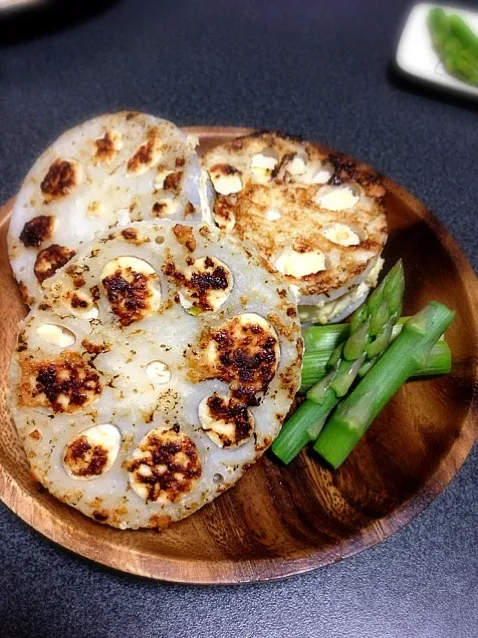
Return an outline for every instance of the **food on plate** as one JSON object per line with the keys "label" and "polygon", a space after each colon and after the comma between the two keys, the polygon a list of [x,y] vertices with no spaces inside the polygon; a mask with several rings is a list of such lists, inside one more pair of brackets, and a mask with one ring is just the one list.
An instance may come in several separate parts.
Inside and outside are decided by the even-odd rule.
{"label": "food on plate", "polygon": [[236,482],[247,468],[258,459],[274,440],[299,388],[303,344],[293,290],[254,251],[209,225],[156,221],[146,221],[112,229],[89,242],[50,282],[43,296],[23,322],[11,365],[12,412],[34,476],[55,496],[97,521],[123,529],[149,527],[161,529],[191,514]]}
{"label": "food on plate", "polygon": [[284,274],[288,282],[298,288],[300,317],[303,322],[322,323],[342,320],[364,301],[371,288],[375,287],[383,262],[381,256],[387,237],[387,225],[383,199],[385,191],[376,172],[338,154],[324,152],[314,144],[275,132],[260,132],[226,142],[207,151],[202,159],[216,192],[214,219],[220,228],[246,242],[253,244],[275,269]]}
{"label": "food on plate", "polygon": [[[437,347],[436,343],[453,318],[453,313],[446,307],[433,301],[421,312],[403,322],[400,329],[395,330],[401,310],[405,283],[402,264],[400,260],[387,274],[365,303],[355,311],[347,328],[326,333],[324,348],[329,348],[338,336],[339,342],[331,352],[323,370],[323,375],[306,394],[306,399],[286,423],[272,448],[275,455],[287,464],[310,442],[316,441],[314,449],[336,468],[343,462],[370,424],[368,415],[373,413],[374,419],[405,380],[428,367],[431,353]],[[351,416],[349,424],[352,431],[348,436],[336,434],[337,426],[331,428],[326,424],[327,434],[321,434],[329,415],[339,405],[328,424],[334,423],[337,414],[351,415],[342,406],[353,406],[349,409],[364,420],[359,435]],[[371,379],[382,386],[380,391],[367,381],[358,383],[347,399],[340,403],[341,399],[347,395],[358,379]],[[451,361],[445,352],[439,363],[448,372]],[[358,407],[349,397],[361,397],[363,392],[363,398]],[[341,421],[343,429],[347,429],[346,421]],[[372,373],[378,367],[382,374]],[[437,326],[442,328],[436,335]],[[387,369],[393,364],[394,371]],[[377,399],[371,397],[375,391]],[[390,351],[394,354],[390,360]],[[432,366],[436,369],[436,361]]]}
{"label": "food on plate", "polygon": [[30,306],[41,297],[46,282],[82,248],[90,242],[96,232],[103,231],[116,225],[157,218],[192,221],[208,218],[208,187],[195,150],[197,140],[187,136],[172,123],[149,115],[132,111],[98,116],[64,133],[37,160],[25,179],[15,202],[10,224],[8,242],[11,264],[26,303]]}
{"label": "food on plate", "polygon": [[478,86],[478,35],[473,32],[463,18],[456,14],[446,14],[442,8],[437,7],[430,10],[428,17],[428,24],[434,47],[447,71],[452,75],[467,83]]}
{"label": "food on plate", "polygon": [[[56,497],[97,521],[120,529],[163,528],[190,515],[234,484],[268,447],[286,464],[308,443],[335,469],[344,461],[385,404],[408,377],[448,373],[452,354],[442,335],[454,313],[435,301],[412,318],[401,318],[405,278],[400,260],[377,285],[388,231],[381,180],[371,169],[309,143],[277,133],[261,132],[233,140],[205,152],[202,169],[192,140],[169,122],[143,114],[125,112],[96,118],[62,135],[33,166],[16,201],[9,231],[9,254],[24,300],[33,307],[22,324],[10,369],[12,413],[35,478]],[[307,396],[280,430],[299,390]],[[301,328],[300,323],[334,324]],[[337,323],[353,312],[349,324]]]}

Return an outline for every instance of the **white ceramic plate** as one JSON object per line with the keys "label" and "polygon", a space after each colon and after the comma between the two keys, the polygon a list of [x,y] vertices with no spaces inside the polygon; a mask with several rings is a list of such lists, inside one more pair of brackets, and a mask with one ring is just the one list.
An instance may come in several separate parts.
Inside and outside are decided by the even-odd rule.
{"label": "white ceramic plate", "polygon": [[403,72],[418,79],[438,85],[446,89],[478,98],[478,88],[456,79],[447,72],[434,49],[427,23],[428,15],[431,8],[438,6],[442,6],[446,13],[454,13],[462,17],[474,32],[478,34],[478,11],[451,6],[438,5],[430,3],[419,3],[413,7],[410,12],[398,44],[396,55],[396,65]]}

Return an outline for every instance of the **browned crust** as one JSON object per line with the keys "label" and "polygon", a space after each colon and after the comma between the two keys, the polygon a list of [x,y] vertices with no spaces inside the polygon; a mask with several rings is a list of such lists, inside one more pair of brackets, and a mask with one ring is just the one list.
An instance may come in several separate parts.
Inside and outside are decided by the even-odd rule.
{"label": "browned crust", "polygon": [[[249,156],[251,143],[270,148],[280,155],[269,184],[257,183],[245,175],[241,192],[228,195],[217,195],[214,207],[214,214],[219,227],[230,227],[234,221],[232,229],[227,231],[244,241],[254,244],[262,256],[272,264],[278,251],[286,245],[292,244],[287,238],[286,226],[295,229],[292,249],[301,252],[319,250],[327,255],[333,250],[341,253],[340,269],[331,268],[299,278],[285,274],[287,282],[299,286],[302,295],[317,296],[342,287],[362,274],[383,249],[388,233],[383,197],[385,192],[380,175],[372,169],[343,155],[325,151],[315,144],[304,142],[302,146],[312,161],[320,161],[331,164],[333,171],[328,184],[333,185],[356,183],[370,199],[366,206],[360,203],[353,211],[333,211],[334,222],[372,230],[358,245],[340,246],[329,241],[322,233],[322,222],[314,225],[304,223],[304,210],[314,211],[320,218],[323,209],[315,201],[319,185],[308,185],[300,183],[300,176],[294,179],[287,173],[285,164],[295,156],[301,138],[275,131],[260,131],[227,142],[206,152],[202,162],[211,171],[230,166],[233,171],[236,157],[240,169],[244,168],[240,161]],[[283,220],[272,225],[263,222],[263,218],[272,201],[268,194],[272,187],[282,205]],[[370,257],[360,258],[361,251],[370,252]]]}
{"label": "browned crust", "polygon": [[169,190],[175,193],[178,193],[179,188],[183,173],[182,171],[178,171],[167,175],[164,181],[164,189]]}
{"label": "browned crust", "polygon": [[41,190],[44,196],[45,202],[48,202],[68,196],[71,192],[78,184],[78,176],[76,167],[74,163],[67,160],[57,159],[52,164],[40,185]]}
{"label": "browned crust", "polygon": [[109,348],[104,344],[99,344],[92,342],[85,338],[82,340],[81,344],[89,354],[99,354],[108,350]]}
{"label": "browned crust", "polygon": [[85,285],[84,272],[84,267],[78,264],[74,264],[69,266],[65,269],[66,274],[70,277],[75,288],[78,289]]}
{"label": "browned crust", "polygon": [[[148,491],[147,502],[165,498],[172,502],[176,502],[193,488],[196,481],[202,475],[201,462],[194,442],[183,433],[178,432],[173,428],[159,433],[153,432],[139,445],[139,449],[147,455],[138,459],[132,458],[125,462],[125,467],[129,473],[134,473],[135,480],[144,484]],[[147,465],[151,471],[151,476],[143,476],[137,471],[141,465]]]}
{"label": "browned crust", "polygon": [[107,165],[114,161],[118,153],[111,131],[106,131],[105,135],[101,138],[99,138],[94,142],[96,149],[93,157],[95,164]]}
{"label": "browned crust", "polygon": [[170,261],[166,262],[163,267],[164,274],[175,282],[177,286],[183,289],[187,294],[194,307],[198,308],[202,311],[210,311],[214,310],[213,306],[210,304],[208,296],[210,291],[226,290],[229,285],[229,277],[224,267],[218,264],[210,257],[206,257],[205,264],[208,272],[193,272],[190,278],[186,277],[183,272],[176,269],[174,262]]}
{"label": "browned crust", "polygon": [[67,263],[76,253],[76,252],[58,244],[52,244],[39,252],[36,258],[34,266],[34,272],[37,279],[40,283],[54,275],[56,271]]}
{"label": "browned crust", "polygon": [[[20,357],[21,378],[18,388],[18,405],[32,407],[42,406],[52,408],[54,412],[65,412],[72,413],[82,409],[93,402],[102,389],[98,373],[84,361],[80,354],[76,352],[65,352],[53,359],[35,360],[24,356]],[[66,405],[61,401],[61,397],[66,397]]]}
{"label": "browned crust", "polygon": [[23,300],[25,304],[29,306],[33,305],[34,301],[33,297],[31,296],[30,295],[27,287],[24,282],[20,281],[19,281],[18,285]]}
{"label": "browned crust", "polygon": [[149,167],[154,161],[154,154],[157,147],[160,143],[158,132],[157,128],[151,127],[148,130],[146,135],[147,141],[139,147],[127,163],[127,170],[132,173],[137,173],[144,166]]}
{"label": "browned crust", "polygon": [[153,294],[150,288],[151,275],[147,275],[142,273],[132,272],[128,281],[124,278],[119,268],[115,273],[103,279],[102,283],[105,289],[112,309],[119,319],[121,325],[128,326],[133,323],[142,319],[148,314],[151,306],[150,304]]}
{"label": "browned crust", "polygon": [[192,253],[196,248],[197,244],[192,227],[179,224],[176,224],[173,228],[173,232],[179,244],[186,247]]}
{"label": "browned crust", "polygon": [[126,228],[121,231],[121,237],[128,242],[138,246],[151,241],[149,237],[145,236],[142,236],[139,232],[137,228]]}
{"label": "browned crust", "polygon": [[226,176],[237,174],[241,174],[241,171],[229,164],[225,163],[217,163],[209,168],[209,172],[215,174],[220,174]]}
{"label": "browned crust", "polygon": [[[258,404],[257,394],[266,392],[270,383],[274,377],[277,367],[276,351],[278,346],[277,338],[259,324],[241,324],[238,317],[234,317],[216,329],[206,329],[201,336],[199,343],[199,349],[192,349],[189,358],[190,367],[189,376],[194,382],[216,378],[230,384],[230,389],[233,397],[247,405],[253,406]],[[217,357],[214,362],[209,361],[204,354],[210,342],[214,342],[217,350]]]}
{"label": "browned crust", "polygon": [[19,237],[25,247],[38,247],[46,240],[51,238],[55,223],[55,216],[50,216],[40,215],[25,223]]}
{"label": "browned crust", "polygon": [[74,438],[65,448],[63,459],[65,464],[73,475],[84,478],[89,477],[98,476],[103,473],[108,462],[108,455],[105,449],[98,445],[92,445],[84,434]]}
{"label": "browned crust", "polygon": [[[253,422],[246,403],[233,397],[229,398],[222,397],[216,393],[207,399],[207,403],[211,416],[216,420],[234,424],[234,434],[232,438],[223,433],[214,433],[222,442],[224,448],[239,445],[242,441],[247,440],[251,436],[253,428]],[[203,430],[208,431],[203,425]]]}

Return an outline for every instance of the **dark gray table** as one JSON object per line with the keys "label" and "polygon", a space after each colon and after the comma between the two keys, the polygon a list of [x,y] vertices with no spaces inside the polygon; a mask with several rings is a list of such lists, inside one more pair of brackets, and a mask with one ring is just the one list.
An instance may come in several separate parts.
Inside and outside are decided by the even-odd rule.
{"label": "dark gray table", "polygon": [[[39,26],[39,18],[0,25],[0,201],[14,195],[22,177],[38,153],[62,130],[100,112],[129,107],[159,114],[181,124],[224,124],[279,128],[309,136],[368,161],[418,195],[452,231],[478,269],[476,209],[477,205],[478,113],[475,106],[407,90],[387,75],[387,66],[407,4],[396,0],[240,0],[121,1],[110,5],[76,24],[60,28],[72,15],[50,14],[47,26]],[[305,576],[271,584],[215,589],[165,585],[117,573],[86,561],[50,544],[5,508],[0,507],[0,635],[74,638],[122,636],[199,637],[329,637],[464,638],[478,635],[478,509],[477,486],[478,456],[476,448],[455,480],[425,513],[386,543],[347,561]],[[85,3],[64,2],[79,10]],[[44,35],[31,38],[36,29]]]}

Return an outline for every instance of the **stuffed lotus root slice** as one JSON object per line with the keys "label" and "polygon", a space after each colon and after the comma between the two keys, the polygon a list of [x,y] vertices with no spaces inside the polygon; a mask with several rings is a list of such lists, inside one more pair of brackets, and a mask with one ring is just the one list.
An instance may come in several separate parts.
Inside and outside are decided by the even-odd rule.
{"label": "stuffed lotus root slice", "polygon": [[261,401],[256,395],[264,395],[277,370],[280,354],[279,340],[274,328],[260,315],[253,313],[245,313],[232,318],[216,328],[206,330],[201,337],[198,349],[193,349],[190,356],[190,378],[195,381],[217,378],[229,384],[232,396],[248,405],[256,405]]}
{"label": "stuffed lotus root slice", "polygon": [[[384,190],[379,177],[373,170],[350,159],[333,154],[312,143],[275,132],[258,132],[219,145],[208,150],[203,157],[203,165],[210,170],[219,165],[227,165],[241,171],[242,190],[226,195],[218,194],[214,207],[214,220],[219,227],[244,242],[255,246],[272,267],[286,275],[289,283],[298,287],[299,305],[307,304],[310,309],[311,322],[328,322],[340,316],[329,303],[333,299],[344,296],[364,282],[368,290],[376,285],[376,278],[367,275],[382,250],[388,233],[383,198]],[[337,223],[351,226],[348,232],[345,227],[334,227]],[[368,250],[355,250],[366,244]]]}
{"label": "stuffed lotus root slice", "polygon": [[237,447],[247,442],[252,436],[255,424],[253,415],[245,403],[241,400],[235,400],[234,397],[223,397],[216,393],[209,397],[205,397],[199,404],[198,413],[201,426],[211,440],[218,446],[222,448],[230,448]]}
{"label": "stuffed lotus root slice", "polygon": [[180,300],[183,307],[189,314],[196,315],[206,312],[213,312],[218,310],[227,300],[233,288],[233,277],[230,268],[223,262],[216,258],[207,256],[195,260],[191,265],[186,267],[178,283],[180,287]]}
{"label": "stuffed lotus root slice", "polygon": [[[284,281],[276,277],[253,250],[209,225],[192,225],[181,221],[145,222],[108,230],[86,246],[55,278],[24,323],[10,371],[13,388],[21,388],[22,368],[27,370],[24,376],[27,406],[14,391],[12,412],[34,475],[56,497],[95,520],[122,529],[140,529],[186,518],[237,482],[246,468],[255,462],[275,438],[300,383],[301,335],[297,316],[291,312],[296,297]],[[113,310],[102,279],[121,270],[127,257],[125,280],[146,263],[146,276],[160,284],[161,303],[157,311],[125,328]],[[196,317],[185,312],[179,301],[180,285],[164,271],[169,264],[182,275],[205,267],[209,255],[211,273],[224,263],[235,276],[230,294],[216,312],[207,311]],[[116,450],[92,443],[85,430],[100,424],[115,426],[121,434],[120,452],[109,470]],[[75,343],[64,350],[40,337],[35,330],[43,323],[70,329],[76,336]],[[206,413],[213,421],[198,418],[199,406],[206,396],[209,400]],[[213,347],[214,366],[206,359],[209,337],[214,336]],[[86,315],[98,303],[99,317],[90,321]],[[83,368],[73,379],[69,368]],[[55,327],[52,335],[62,336]],[[102,272],[111,263],[110,272]]]}
{"label": "stuffed lotus root slice", "polygon": [[92,480],[108,472],[114,464],[118,455],[121,444],[121,434],[116,426],[109,424],[93,426],[76,435],[65,447],[63,455],[63,462],[65,469],[72,478],[83,480]]}
{"label": "stuffed lotus root slice", "polygon": [[23,357],[20,360],[21,376],[18,391],[18,401],[20,405],[32,407],[47,407],[52,408],[54,412],[62,412],[73,413],[81,410],[95,401],[102,389],[99,375],[94,368],[84,361],[81,355],[76,352],[67,351],[53,359],[36,360],[31,358]]}
{"label": "stuffed lotus root slice", "polygon": [[[200,221],[203,217],[209,219],[213,196],[201,171],[193,141],[171,123],[146,114],[122,112],[99,116],[65,132],[37,159],[24,181],[15,202],[8,233],[9,255],[14,273],[22,287],[24,299],[31,305],[39,301],[48,285],[42,285],[79,250],[92,241],[95,234],[115,227],[162,216],[172,217],[177,220]],[[155,176],[161,168],[163,175],[155,184]]]}
{"label": "stuffed lotus root slice", "polygon": [[152,266],[143,260],[135,257],[119,257],[106,264],[101,273],[101,281],[112,310],[117,316],[122,326],[126,326],[145,318],[158,310],[161,300],[161,294],[158,274]]}
{"label": "stuffed lotus root slice", "polygon": [[130,458],[125,463],[125,467],[129,474],[130,485],[136,494],[147,502],[176,502],[193,489],[196,482],[202,475],[201,461],[194,442],[187,436],[179,430],[178,426],[165,430],[159,427],[152,430],[144,436]]}

